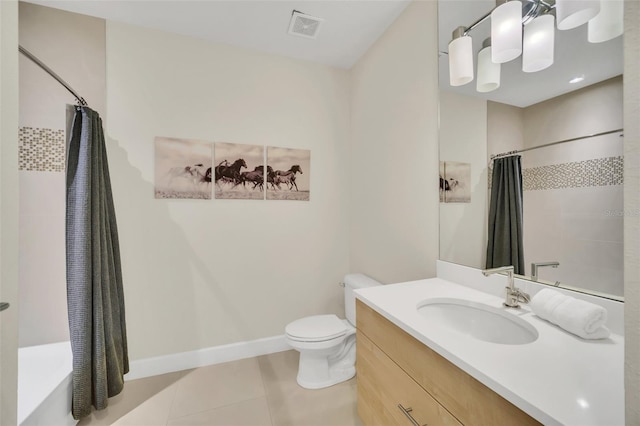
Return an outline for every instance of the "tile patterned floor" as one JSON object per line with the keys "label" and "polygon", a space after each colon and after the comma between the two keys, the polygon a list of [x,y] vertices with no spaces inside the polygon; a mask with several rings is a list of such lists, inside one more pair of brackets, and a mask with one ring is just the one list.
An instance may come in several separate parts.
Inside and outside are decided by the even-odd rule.
{"label": "tile patterned floor", "polygon": [[227,426],[251,425],[280,426],[293,425],[326,426],[363,426],[356,412],[356,378],[328,388],[317,390],[307,390],[298,386],[296,382],[298,351],[286,351],[278,353],[127,382],[122,393],[110,400],[108,408],[82,420],[78,426],[117,425],[121,426],[190,425]]}

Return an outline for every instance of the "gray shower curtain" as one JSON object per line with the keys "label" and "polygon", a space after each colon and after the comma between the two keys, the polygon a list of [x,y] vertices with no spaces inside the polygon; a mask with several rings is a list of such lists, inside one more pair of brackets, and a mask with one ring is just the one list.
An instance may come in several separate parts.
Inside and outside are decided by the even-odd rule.
{"label": "gray shower curtain", "polygon": [[493,163],[493,169],[489,216],[486,268],[490,268],[513,265],[515,274],[524,274],[523,233],[523,194],[521,160],[521,156],[511,156],[495,159]]}
{"label": "gray shower curtain", "polygon": [[98,113],[87,107],[76,107],[67,161],[66,254],[67,268],[67,294],[70,334],[73,357],[73,381],[72,414],[76,420],[91,414],[92,405],[97,409],[104,409],[108,403],[107,399],[121,392],[124,383],[123,376],[129,370],[122,277],[116,220],[111,188],[102,123]]}

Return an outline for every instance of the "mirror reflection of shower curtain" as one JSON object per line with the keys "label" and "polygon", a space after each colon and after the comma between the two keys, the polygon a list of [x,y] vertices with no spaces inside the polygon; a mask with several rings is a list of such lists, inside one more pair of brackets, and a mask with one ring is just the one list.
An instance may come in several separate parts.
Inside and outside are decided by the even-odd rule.
{"label": "mirror reflection of shower curtain", "polygon": [[73,373],[72,414],[76,420],[91,414],[93,404],[96,409],[106,408],[108,398],[118,394],[123,388],[123,376],[129,369],[122,278],[118,237],[102,124],[98,113],[87,107],[77,107],[72,128],[67,165],[66,255],[67,269],[67,294],[71,347],[73,356]]}
{"label": "mirror reflection of shower curtain", "polygon": [[493,164],[492,182],[488,223],[488,238],[486,264],[486,268],[492,268],[513,265],[515,274],[524,274],[523,233],[523,193],[521,157],[518,155],[494,159]]}

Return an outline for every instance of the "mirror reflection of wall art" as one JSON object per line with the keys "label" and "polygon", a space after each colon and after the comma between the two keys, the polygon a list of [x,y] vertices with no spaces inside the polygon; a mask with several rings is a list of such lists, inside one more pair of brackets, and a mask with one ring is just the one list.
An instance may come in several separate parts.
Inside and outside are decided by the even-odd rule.
{"label": "mirror reflection of wall art", "polygon": [[297,200],[308,201],[310,198],[310,150],[271,147],[267,147],[267,168],[268,172],[267,181],[267,191],[266,198],[272,200]]}
{"label": "mirror reflection of wall art", "polygon": [[445,170],[444,161],[439,161],[439,200],[441,203],[445,202],[445,189],[449,186],[446,182],[445,177]]}
{"label": "mirror reflection of wall art", "polygon": [[264,199],[264,179],[263,175],[264,161],[264,147],[257,145],[249,145],[229,143],[215,143],[214,150],[215,165],[214,174],[215,199]]}
{"label": "mirror reflection of wall art", "polygon": [[212,143],[185,139],[161,137],[155,137],[155,198],[162,199],[211,199]]}
{"label": "mirror reflection of wall art", "polygon": [[440,161],[440,200],[449,203],[471,203],[471,164],[458,162],[446,161],[444,162]]}

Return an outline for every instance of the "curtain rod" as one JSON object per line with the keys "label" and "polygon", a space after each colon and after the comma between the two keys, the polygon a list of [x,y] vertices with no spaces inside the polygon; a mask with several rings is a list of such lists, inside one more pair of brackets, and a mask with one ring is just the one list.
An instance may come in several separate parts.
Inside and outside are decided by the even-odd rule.
{"label": "curtain rod", "polygon": [[45,71],[62,85],[77,99],[78,103],[82,106],[89,106],[83,97],[82,97],[67,83],[44,63],[26,49],[19,45],[18,49],[20,53],[24,55]]}
{"label": "curtain rod", "polygon": [[612,130],[573,138],[563,140],[545,144],[520,150],[516,150],[493,155],[489,156],[491,160],[507,156],[513,155],[527,151],[551,146],[568,142],[600,136],[615,133],[622,132],[624,128],[619,128],[621,129]]}

